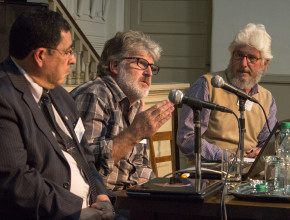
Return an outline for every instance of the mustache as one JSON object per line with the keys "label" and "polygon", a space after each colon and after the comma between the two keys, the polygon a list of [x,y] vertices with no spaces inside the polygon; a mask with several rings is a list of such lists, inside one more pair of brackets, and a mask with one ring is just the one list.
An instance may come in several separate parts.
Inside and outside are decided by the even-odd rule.
{"label": "mustache", "polygon": [[246,68],[241,68],[236,71],[239,73],[249,73],[251,76],[251,71],[249,70],[244,69]]}
{"label": "mustache", "polygon": [[145,82],[149,85],[150,85],[150,82],[149,77],[145,77],[147,76],[140,78],[140,81]]}

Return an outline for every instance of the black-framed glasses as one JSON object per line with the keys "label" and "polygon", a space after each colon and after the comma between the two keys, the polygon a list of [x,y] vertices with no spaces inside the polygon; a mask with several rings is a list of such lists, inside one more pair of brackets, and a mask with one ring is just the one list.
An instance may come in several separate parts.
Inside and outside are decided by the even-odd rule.
{"label": "black-framed glasses", "polygon": [[246,58],[248,63],[255,64],[259,59],[263,59],[261,58],[259,58],[253,55],[246,55],[238,51],[235,51],[233,54],[233,59],[236,60],[240,61],[244,59],[245,56]]}
{"label": "black-framed glasses", "polygon": [[160,67],[158,67],[158,66],[154,64],[150,64],[147,60],[139,57],[125,57],[121,59],[131,59],[136,60],[138,67],[139,67],[143,70],[146,70],[150,65],[151,70],[153,75],[157,75],[160,69]]}
{"label": "black-framed glasses", "polygon": [[68,48],[70,49],[65,50],[61,50],[59,49],[46,47],[46,49],[53,50],[54,50],[58,51],[61,55],[70,56],[70,58],[73,54],[74,56],[75,51],[74,53],[74,48],[72,47]]}

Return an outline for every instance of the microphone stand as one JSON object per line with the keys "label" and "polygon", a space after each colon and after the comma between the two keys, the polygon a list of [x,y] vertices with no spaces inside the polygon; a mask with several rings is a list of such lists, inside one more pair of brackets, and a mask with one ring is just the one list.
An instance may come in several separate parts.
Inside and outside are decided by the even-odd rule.
{"label": "microphone stand", "polygon": [[196,166],[195,173],[195,191],[198,192],[200,191],[201,179],[201,118],[200,114],[201,108],[193,108],[194,114],[194,119],[195,129],[194,127],[195,133],[195,150],[194,148],[195,156],[195,168]]}
{"label": "microphone stand", "polygon": [[244,119],[245,104],[247,99],[239,97],[239,104],[240,118],[239,118],[241,129],[241,134],[240,147],[239,152],[240,150],[240,162],[241,160],[240,167],[240,172],[242,176],[242,164],[244,161],[244,135],[246,131],[245,128],[245,117]]}

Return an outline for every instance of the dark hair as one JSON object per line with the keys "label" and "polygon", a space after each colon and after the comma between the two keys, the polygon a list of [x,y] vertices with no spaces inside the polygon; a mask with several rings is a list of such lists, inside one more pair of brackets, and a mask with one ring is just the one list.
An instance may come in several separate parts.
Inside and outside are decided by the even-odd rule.
{"label": "dark hair", "polygon": [[53,11],[44,9],[36,12],[25,12],[20,15],[14,22],[10,31],[9,48],[9,54],[14,57],[18,59],[23,59],[33,50],[42,47],[56,48],[61,40],[61,30],[66,32],[70,31],[70,27],[67,21],[59,14]]}
{"label": "dark hair", "polygon": [[128,55],[133,52],[141,52],[145,53],[150,54],[156,62],[160,58],[160,54],[162,50],[160,46],[147,35],[142,32],[129,30],[124,32],[117,32],[115,36],[106,42],[100,59],[97,68],[97,72],[99,76],[109,75],[110,71],[109,67],[110,61],[121,61],[123,57]]}

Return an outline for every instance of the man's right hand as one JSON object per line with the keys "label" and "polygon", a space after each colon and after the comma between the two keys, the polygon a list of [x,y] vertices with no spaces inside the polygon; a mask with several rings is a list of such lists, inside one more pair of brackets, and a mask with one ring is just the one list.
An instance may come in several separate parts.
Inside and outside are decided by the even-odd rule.
{"label": "man's right hand", "polygon": [[[138,144],[142,139],[151,137],[152,136],[156,133],[161,126],[171,118],[171,114],[174,110],[174,104],[172,104],[169,100],[165,100],[161,102],[142,112],[139,112],[136,116],[133,122],[129,128],[134,134],[137,139]],[[142,107],[142,103],[140,107],[141,109]]]}
{"label": "man's right hand", "polygon": [[165,100],[161,102],[144,111],[143,112],[144,107],[144,103],[142,100],[138,113],[135,117],[131,125],[117,136],[113,140],[114,144],[113,145],[113,149],[112,154],[115,164],[143,139],[148,138],[154,135],[162,125],[166,122],[171,118],[171,114],[174,110],[174,105],[169,100]]}

